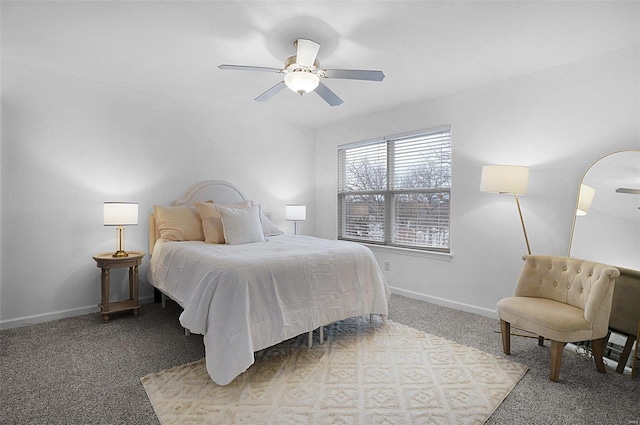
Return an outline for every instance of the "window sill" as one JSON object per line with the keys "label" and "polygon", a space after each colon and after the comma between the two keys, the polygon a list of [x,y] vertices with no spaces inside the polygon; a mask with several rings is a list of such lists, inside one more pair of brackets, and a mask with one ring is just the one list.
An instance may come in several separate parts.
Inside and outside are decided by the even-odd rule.
{"label": "window sill", "polygon": [[403,255],[407,255],[416,257],[433,259],[443,261],[452,261],[453,255],[449,253],[438,252],[407,248],[397,247],[374,244],[360,243],[363,245],[369,247],[372,251],[385,252]]}

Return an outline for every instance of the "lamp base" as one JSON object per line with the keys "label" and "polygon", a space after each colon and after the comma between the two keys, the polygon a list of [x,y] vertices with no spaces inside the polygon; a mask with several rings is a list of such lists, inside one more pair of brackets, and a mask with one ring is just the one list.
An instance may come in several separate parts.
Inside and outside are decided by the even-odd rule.
{"label": "lamp base", "polygon": [[128,257],[128,253],[126,251],[120,250],[113,253],[113,257],[115,258]]}
{"label": "lamp base", "polygon": [[114,258],[119,258],[128,257],[128,253],[123,249],[124,247],[124,226],[117,226],[117,250],[113,255]]}

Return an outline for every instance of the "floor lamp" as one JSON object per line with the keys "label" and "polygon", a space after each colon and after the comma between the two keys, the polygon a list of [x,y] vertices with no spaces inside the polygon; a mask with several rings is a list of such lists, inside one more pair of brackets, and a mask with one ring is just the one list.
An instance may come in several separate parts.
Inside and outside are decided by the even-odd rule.
{"label": "floor lamp", "polygon": [[576,211],[576,216],[585,216],[589,211],[595,195],[595,189],[592,187],[581,183],[578,199]]}
{"label": "floor lamp", "polygon": [[[579,192],[578,197],[575,215],[578,217],[586,216],[590,209],[592,203],[595,196],[595,189],[592,187],[581,183]],[[568,252],[567,256],[571,257],[571,250],[573,243],[574,234],[577,222],[574,219],[574,224],[571,229]]]}
{"label": "floor lamp", "polygon": [[299,221],[306,221],[306,205],[285,205],[285,221],[294,221],[294,235],[297,235],[297,225]]}
{"label": "floor lamp", "polygon": [[522,227],[528,254],[532,254],[520,206],[518,195],[522,194],[526,194],[528,182],[529,171],[528,167],[503,165],[496,166],[483,166],[480,187],[480,192],[503,193],[511,193],[514,195]]}

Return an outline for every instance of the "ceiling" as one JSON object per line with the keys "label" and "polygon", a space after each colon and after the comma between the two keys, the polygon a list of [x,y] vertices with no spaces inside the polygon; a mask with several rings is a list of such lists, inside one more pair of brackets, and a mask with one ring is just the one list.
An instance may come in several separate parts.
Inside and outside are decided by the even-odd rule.
{"label": "ceiling", "polygon": [[[181,1],[82,1],[1,1],[1,5],[2,59],[73,76],[78,76],[132,91],[176,99],[314,128],[374,111],[403,106],[487,85],[640,44],[640,2],[624,2],[424,1],[354,2],[332,1],[295,2]],[[322,68],[372,69],[385,71],[384,82],[325,80],[326,84],[343,99],[345,104],[332,108],[313,92],[301,97],[286,89],[264,104],[252,100],[283,78],[280,74],[221,71],[216,67],[222,63],[282,67],[284,59],[296,53],[292,42],[298,38],[309,38],[321,44],[318,56]]]}

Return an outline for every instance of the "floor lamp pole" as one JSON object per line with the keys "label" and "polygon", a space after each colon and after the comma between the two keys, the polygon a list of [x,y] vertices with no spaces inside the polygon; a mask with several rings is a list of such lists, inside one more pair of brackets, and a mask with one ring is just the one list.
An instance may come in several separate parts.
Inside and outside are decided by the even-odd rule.
{"label": "floor lamp pole", "polygon": [[528,254],[531,255],[531,251],[527,234],[520,205],[518,196],[515,192],[514,195],[517,206],[519,215],[521,223],[527,248]]}

